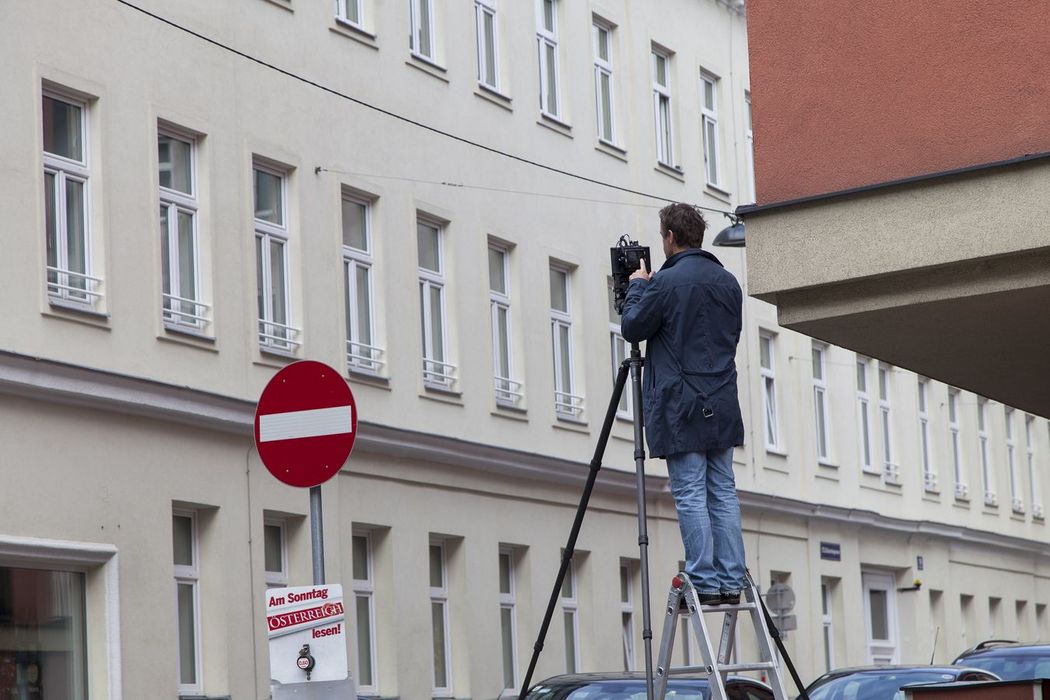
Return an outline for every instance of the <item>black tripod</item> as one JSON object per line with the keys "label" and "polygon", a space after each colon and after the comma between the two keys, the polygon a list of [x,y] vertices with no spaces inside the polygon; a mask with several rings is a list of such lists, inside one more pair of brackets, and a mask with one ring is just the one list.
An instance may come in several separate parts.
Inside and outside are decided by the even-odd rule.
{"label": "black tripod", "polygon": [[653,700],[652,635],[650,613],[648,550],[644,472],[645,453],[641,407],[641,369],[643,360],[637,343],[632,343],[630,354],[620,365],[610,401],[590,466],[590,470],[563,553],[561,563],[525,677],[518,698],[523,700],[529,688],[539,655],[542,650],[563,582],[574,553],[576,542],[602,460],[621,397],[629,374],[632,381],[634,440],[634,454],[636,473],[637,510],[640,558],[642,606],[647,700]]}

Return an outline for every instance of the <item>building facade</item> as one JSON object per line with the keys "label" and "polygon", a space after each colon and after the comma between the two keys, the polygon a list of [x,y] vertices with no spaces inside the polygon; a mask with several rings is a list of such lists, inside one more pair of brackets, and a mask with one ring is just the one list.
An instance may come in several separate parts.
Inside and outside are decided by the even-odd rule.
{"label": "building facade", "polygon": [[[311,582],[307,492],[280,485],[260,463],[250,436],[255,400],[274,372],[296,359],[317,359],[344,370],[360,407],[356,450],[340,473],[323,486],[327,578],[346,590],[351,667],[361,695],[410,698],[499,696],[521,683],[625,346],[609,304],[608,249],[624,232],[659,250],[656,214],[664,198],[727,211],[752,200],[746,21],[737,3],[681,0],[668,8],[623,0],[504,2],[238,0],[231,3],[99,0],[70,4],[10,2],[0,32],[3,241],[0,346],[0,442],[5,501],[0,516],[0,689],[59,698],[269,697],[265,589]],[[1047,421],[780,327],[773,306],[749,298],[737,361],[748,443],[735,454],[749,565],[764,589],[775,580],[796,590],[798,628],[787,641],[806,679],[834,666],[882,660],[945,660],[982,637],[1050,635],[1044,472],[1050,462]],[[643,668],[630,400],[622,404],[535,680],[564,671]],[[647,478],[654,627],[660,629],[664,592],[683,555],[663,463],[650,459]],[[718,255],[749,292],[743,249],[719,249]],[[727,221],[711,212],[709,241]],[[675,657],[697,658],[685,643]]]}

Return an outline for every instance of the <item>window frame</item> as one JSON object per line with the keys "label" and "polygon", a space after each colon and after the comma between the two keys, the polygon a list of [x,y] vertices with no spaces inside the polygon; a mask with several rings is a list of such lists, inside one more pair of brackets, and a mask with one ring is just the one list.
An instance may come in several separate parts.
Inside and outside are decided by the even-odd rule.
{"label": "window frame", "polygon": [[636,670],[636,653],[634,641],[634,614],[633,575],[631,563],[621,560],[619,567],[621,586],[620,604],[623,640],[624,666],[624,671],[630,672]]}
{"label": "window frame", "polygon": [[[475,0],[476,50],[478,65],[478,85],[501,94],[501,88],[499,54],[499,37],[496,0]],[[491,17],[492,27],[492,56],[488,56],[484,20],[486,15]],[[485,73],[490,60],[494,81],[490,84],[485,78]]]}
{"label": "window frame", "polygon": [[361,684],[360,661],[361,652],[360,645],[354,644],[358,647],[355,657],[355,677],[358,683],[358,691],[367,694],[378,694],[378,664],[376,651],[375,591],[374,532],[367,528],[354,527],[351,531],[351,549],[354,537],[363,537],[365,541],[367,578],[361,579],[356,577],[351,567],[351,587],[354,598],[355,631],[359,635],[360,620],[357,616],[357,598],[367,598],[369,613],[369,627],[368,631],[370,668],[372,684]]}
{"label": "window frame", "polygon": [[[554,406],[556,417],[561,420],[579,421],[584,409],[584,397],[576,393],[579,389],[576,384],[572,305],[572,280],[573,268],[567,265],[550,260],[549,273],[560,272],[565,275],[565,311],[555,309],[552,300],[549,308],[552,343],[554,383]],[[567,344],[566,353],[568,360],[568,367],[563,368],[559,342],[559,329],[564,329]],[[566,378],[568,391],[561,390]]]}
{"label": "window frame", "polygon": [[922,377],[917,377],[917,398],[920,459],[923,470],[923,477],[924,491],[931,493],[939,493],[939,483],[938,474],[933,457],[929,426],[929,381]]}
{"label": "window frame", "polygon": [[[346,306],[346,318],[349,322],[345,330],[345,341],[346,361],[348,371],[376,376],[380,374],[385,364],[383,348],[377,344],[375,285],[374,279],[373,228],[372,223],[374,199],[345,191],[341,194],[340,203],[349,202],[364,207],[363,230],[366,250],[358,249],[345,243],[341,244],[344,288],[344,302]],[[358,297],[357,275],[363,270],[367,276],[368,302],[367,306],[369,335],[372,343],[366,344],[360,340],[359,335],[361,305]]]}
{"label": "window frame", "polygon": [[[623,338],[621,325],[619,316],[615,313],[613,283],[612,277],[607,278],[607,290],[609,305],[609,320],[610,354],[613,388],[623,362],[630,356],[630,344]],[[633,392],[629,379],[623,388],[616,412],[617,417],[627,420],[633,420]]]}
{"label": "window frame", "polygon": [[998,501],[996,485],[994,479],[993,465],[990,452],[987,413],[988,399],[978,396],[977,401],[978,433],[979,454],[981,459],[983,499],[984,505],[990,507],[998,507]]}
{"label": "window frame", "polygon": [[[776,351],[774,342],[776,337],[775,333],[763,330],[759,334],[760,351],[759,356],[760,360],[759,364],[761,383],[764,431],[764,443],[767,452],[783,454],[783,449],[780,438],[779,419],[776,385]],[[761,362],[761,347],[763,342],[768,343],[768,350],[769,368]]]}
{"label": "window frame", "polygon": [[959,419],[959,401],[961,392],[949,386],[948,391],[949,442],[951,446],[953,459],[953,474],[955,481],[954,491],[956,500],[964,501],[969,499],[968,483],[964,466],[961,432],[961,427]]}
{"label": "window frame", "polygon": [[834,655],[834,634],[833,601],[832,586],[830,581],[825,580],[820,583],[821,593],[821,610],[822,614],[821,621],[825,656],[826,672],[830,672],[835,666]]}
{"label": "window frame", "polygon": [[[579,673],[580,661],[579,626],[579,610],[578,591],[575,567],[575,561],[570,559],[566,568],[566,577],[563,582],[562,588],[559,592],[559,599],[563,614],[563,624],[567,619],[571,620],[571,628],[565,628],[566,635],[571,633],[572,642],[571,655],[572,664],[570,666],[570,649],[566,645],[565,652],[565,663],[566,673]],[[566,582],[568,584],[569,596],[564,595]]]}
{"label": "window frame", "polygon": [[[722,184],[722,173],[720,153],[720,140],[718,126],[718,87],[721,79],[708,71],[701,70],[701,92],[700,97],[702,136],[705,178],[705,184],[718,190],[724,191]],[[709,108],[706,103],[706,83],[711,85],[712,104]],[[714,144],[709,143],[708,130],[709,123],[713,130]],[[714,179],[711,178],[712,172],[712,159]],[[713,150],[713,160],[710,154]]]}
{"label": "window frame", "polygon": [[814,372],[812,377],[817,453],[817,460],[819,464],[829,465],[833,464],[830,411],[828,403],[827,364],[828,345],[814,341],[811,346],[812,360],[811,366],[815,368],[819,367],[819,376]]}
{"label": "window frame", "polygon": [[[651,49],[652,96],[653,100],[656,156],[657,163],[677,170],[674,161],[674,137],[672,103],[672,96],[670,84],[672,52],[653,44]],[[662,59],[666,84],[659,83],[657,66]]]}
{"label": "window frame", "polygon": [[882,472],[885,483],[900,484],[899,465],[895,462],[894,439],[892,425],[893,421],[890,385],[892,368],[885,363],[879,362],[876,368],[876,376],[879,402],[880,430],[882,439],[883,459]]}
{"label": "window frame", "polygon": [[[412,57],[433,65],[437,65],[437,53],[435,23],[434,11],[435,7],[433,0],[409,0],[410,10],[410,53]],[[424,30],[430,45],[430,51],[429,55],[420,50],[421,34]],[[421,16],[424,2],[428,10],[426,26],[424,28]]]}
{"label": "window frame", "polygon": [[1014,420],[1015,410],[1009,407],[1004,407],[1005,440],[1008,474],[1011,497],[1011,509],[1014,514],[1025,514],[1024,500],[1021,496],[1021,489],[1020,476],[1017,470],[1016,457],[1016,444],[1013,424]]}
{"label": "window frame", "polygon": [[[618,148],[616,134],[617,134],[614,75],[612,48],[612,37],[615,26],[596,16],[592,16],[592,32],[593,66],[595,85],[596,125],[599,142],[608,145]],[[603,59],[600,54],[599,48],[602,32],[606,33],[606,44],[608,52],[608,58]],[[607,109],[609,117],[609,133],[605,134],[603,106]],[[608,96],[603,98],[602,89],[602,79],[603,75],[607,79],[608,87]]]}
{"label": "window frame", "polygon": [[[856,359],[856,372],[859,438],[858,443],[860,450],[860,462],[862,471],[866,473],[877,474],[882,472],[874,466],[872,443],[873,438],[870,384],[870,371],[871,359],[858,355]],[[859,385],[862,377],[864,381],[864,386]]]}
{"label": "window frame", "polygon": [[[252,165],[254,238],[257,243],[256,255],[262,258],[256,262],[263,275],[257,282],[262,288],[263,309],[256,309],[261,312],[257,320],[257,340],[261,352],[289,356],[294,356],[302,345],[301,341],[295,340],[301,333],[302,329],[292,325],[293,315],[290,272],[291,232],[288,223],[288,182],[289,172],[255,159]],[[256,170],[280,178],[282,223],[276,224],[255,218],[255,174]],[[286,310],[287,324],[274,321],[272,304],[273,292],[271,244],[276,241],[280,243],[283,251],[282,260],[284,282],[282,291]],[[286,333],[284,337],[278,335],[277,330]]]}
{"label": "window frame", "polygon": [[[431,605],[440,604],[442,608],[443,640],[443,655],[446,686],[437,686],[437,679],[438,670],[435,665],[432,670],[432,693],[434,697],[453,697],[453,666],[451,660],[451,649],[448,580],[448,554],[446,541],[439,538],[431,538],[428,547],[428,567],[429,561],[430,547],[438,547],[441,551],[441,571],[442,587],[429,587]],[[433,637],[434,630],[432,625],[432,650],[437,642]],[[433,623],[433,613],[431,617]]]}
{"label": "window frame", "polygon": [[194,683],[183,683],[181,676],[181,645],[176,642],[176,665],[178,682],[177,695],[194,695],[203,692],[203,678],[200,591],[200,561],[199,520],[197,511],[190,509],[172,508],[172,518],[179,517],[189,518],[191,526],[191,553],[192,565],[183,565],[173,564],[175,589],[176,637],[181,635],[178,618],[178,586],[183,585],[190,585],[192,590],[194,611],[193,617],[194,649]]}
{"label": "window frame", "polygon": [[[449,335],[447,303],[445,288],[445,224],[436,219],[417,213],[417,252],[418,246],[419,225],[424,225],[436,230],[438,272],[421,267],[417,259],[417,278],[420,291],[422,334],[422,374],[424,386],[428,388],[452,391],[456,381],[456,366],[449,362]],[[438,290],[440,310],[441,345],[440,349],[443,360],[438,360],[433,357],[435,342],[433,336],[433,313],[430,302],[430,291]]]}
{"label": "window frame", "polygon": [[747,90],[744,97],[745,101],[745,114],[746,118],[745,131],[745,175],[748,187],[746,193],[745,201],[749,203],[753,203],[757,201],[757,195],[755,177],[753,124],[752,101],[751,92]]}
{"label": "window frame", "polygon": [[[264,519],[264,562],[264,577],[267,587],[272,588],[287,587],[289,582],[287,529],[287,523],[283,518],[268,517]],[[265,555],[265,530],[267,526],[279,528],[280,535],[281,571],[273,571],[266,568]]]}
{"label": "window frame", "polygon": [[1026,445],[1026,457],[1029,476],[1029,488],[1032,518],[1041,521],[1044,517],[1043,503],[1040,494],[1040,484],[1038,476],[1034,438],[1032,431],[1036,418],[1030,414],[1025,414]]}
{"label": "window frame", "polygon": [[[41,115],[40,126],[42,137],[44,125],[43,100],[47,98],[80,109],[79,127],[83,159],[79,160],[48,152],[41,145],[42,171],[44,176],[43,199],[45,207],[45,249],[50,242],[46,224],[46,213],[48,209],[47,178],[50,174],[54,179],[53,201],[55,266],[49,266],[45,254],[45,286],[49,304],[94,312],[106,297],[102,289],[104,279],[94,275],[94,259],[92,223],[92,176],[91,171],[89,101],[72,93],[44,85],[40,94]],[[71,180],[82,185],[82,209],[83,235],[80,242],[84,251],[84,272],[70,269],[68,254],[68,192],[66,183]],[[74,286],[72,277],[83,281],[83,288]]]}
{"label": "window frame", "polygon": [[[516,367],[513,344],[513,320],[511,312],[510,283],[510,246],[489,239],[487,252],[495,252],[501,256],[502,272],[505,289],[502,293],[489,285],[489,295],[494,387],[495,402],[498,406],[516,408],[523,402],[523,382],[514,379]],[[499,354],[501,340],[506,350],[508,377],[500,376],[501,359]],[[506,336],[501,339],[499,331],[499,314],[504,313],[506,320]]]}
{"label": "window frame", "polygon": [[[516,689],[519,681],[518,666],[516,606],[516,553],[514,548],[504,545],[500,545],[498,556],[507,558],[509,570],[509,592],[499,591],[499,602],[502,627],[502,610],[509,610],[511,628],[510,632],[511,644],[510,654],[512,661],[511,677],[512,683],[508,686],[506,682],[507,669],[502,668],[504,680],[504,691]],[[501,648],[501,666],[507,650]],[[502,643],[502,628],[501,630],[501,645]]]}
{"label": "window frame", "polygon": [[[342,23],[367,33],[368,31],[364,25],[365,16],[364,11],[364,4],[363,0],[336,0],[336,4],[335,19],[340,23]],[[357,20],[351,19],[348,11],[351,6],[356,8]]]}
{"label": "window frame", "polygon": [[[548,29],[545,24],[544,3],[548,0],[536,0],[537,16],[537,28],[536,33],[538,53],[540,110],[542,115],[560,122],[563,118],[561,94],[559,27],[558,15],[560,6],[559,0],[549,0],[552,5],[552,26]],[[549,85],[548,76],[549,70],[545,48],[549,48],[554,61],[553,72],[554,86]],[[552,96],[555,110],[549,110],[548,105],[551,101]]]}

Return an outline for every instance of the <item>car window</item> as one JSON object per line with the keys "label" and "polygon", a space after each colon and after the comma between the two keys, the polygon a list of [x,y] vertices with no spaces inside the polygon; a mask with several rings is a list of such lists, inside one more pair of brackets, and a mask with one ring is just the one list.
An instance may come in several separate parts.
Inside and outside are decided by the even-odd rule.
{"label": "car window", "polygon": [[994,673],[1004,680],[1020,680],[1050,677],[1050,655],[1030,654],[1011,654],[999,656],[989,656],[983,655],[958,660],[958,664],[966,666],[979,668]]}
{"label": "car window", "polygon": [[[941,671],[921,670],[906,671],[864,672],[838,677],[812,689],[809,694],[812,700],[899,700],[898,693],[903,686],[918,683],[930,683],[949,682],[955,678],[953,674]],[[905,694],[900,693],[900,699]]]}
{"label": "car window", "polygon": [[[646,700],[647,695],[644,681],[638,682],[608,681],[597,681],[563,685],[537,686],[528,695],[527,700]],[[705,684],[676,682],[672,681],[665,694],[666,700],[709,700],[708,688]],[[768,700],[764,696],[755,700]]]}

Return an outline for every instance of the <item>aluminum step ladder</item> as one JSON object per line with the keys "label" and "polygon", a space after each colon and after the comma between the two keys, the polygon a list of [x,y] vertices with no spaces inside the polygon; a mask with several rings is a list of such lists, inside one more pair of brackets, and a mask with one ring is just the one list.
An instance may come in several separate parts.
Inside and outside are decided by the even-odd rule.
{"label": "aluminum step ladder", "polygon": [[[725,684],[729,674],[750,671],[764,671],[772,688],[775,700],[789,700],[784,683],[783,672],[774,650],[774,646],[754,581],[748,572],[742,602],[734,605],[701,606],[696,592],[685,573],[679,573],[673,578],[668,598],[661,645],[654,676],[654,699],[665,698],[668,680],[673,675],[700,674],[708,676],[712,700],[728,700]],[[672,667],[671,662],[678,620],[681,615],[688,615],[691,629],[697,641],[703,664],[677,667]],[[761,657],[759,661],[750,663],[731,663],[735,640],[737,617],[743,610],[750,614]],[[710,635],[704,617],[708,613],[725,613],[717,656],[711,644]]]}

